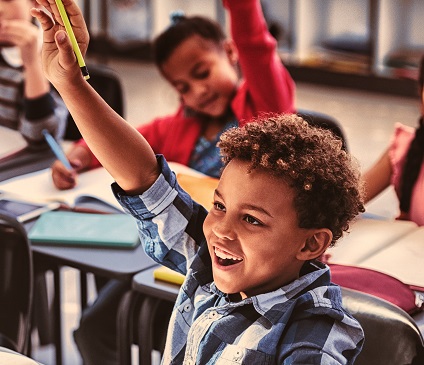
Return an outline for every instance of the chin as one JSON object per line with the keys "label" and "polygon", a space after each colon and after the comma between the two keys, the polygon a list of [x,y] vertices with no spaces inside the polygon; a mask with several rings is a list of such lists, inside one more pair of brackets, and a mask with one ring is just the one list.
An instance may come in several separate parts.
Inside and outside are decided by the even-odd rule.
{"label": "chin", "polygon": [[226,294],[235,294],[241,292],[235,287],[233,282],[229,282],[226,280],[222,280],[214,275],[213,278],[214,278],[214,282],[217,288],[222,292]]}

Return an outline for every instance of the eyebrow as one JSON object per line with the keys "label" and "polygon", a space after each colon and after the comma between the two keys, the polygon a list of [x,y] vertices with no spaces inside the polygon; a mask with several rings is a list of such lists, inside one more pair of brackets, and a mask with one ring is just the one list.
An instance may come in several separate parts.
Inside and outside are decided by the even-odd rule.
{"label": "eyebrow", "polygon": [[[257,211],[267,215],[272,218],[274,218],[275,217],[271,214],[265,209],[256,205],[250,204],[243,204],[242,207],[243,208],[245,209]],[[223,196],[222,195],[218,190],[219,189],[215,189],[214,194],[218,195],[217,196],[223,200],[224,200]]]}

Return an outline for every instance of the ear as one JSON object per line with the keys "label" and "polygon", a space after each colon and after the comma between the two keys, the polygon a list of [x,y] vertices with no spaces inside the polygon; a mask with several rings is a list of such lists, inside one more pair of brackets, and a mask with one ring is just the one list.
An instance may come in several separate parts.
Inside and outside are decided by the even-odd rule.
{"label": "ear", "polygon": [[326,229],[320,229],[314,230],[311,234],[306,240],[304,245],[298,253],[297,258],[302,261],[305,261],[315,259],[323,255],[331,243],[333,236],[331,230],[324,228]]}
{"label": "ear", "polygon": [[239,56],[237,48],[234,41],[231,39],[226,39],[223,44],[224,51],[226,52],[228,58],[230,63],[234,66],[236,66],[238,62],[239,58]]}

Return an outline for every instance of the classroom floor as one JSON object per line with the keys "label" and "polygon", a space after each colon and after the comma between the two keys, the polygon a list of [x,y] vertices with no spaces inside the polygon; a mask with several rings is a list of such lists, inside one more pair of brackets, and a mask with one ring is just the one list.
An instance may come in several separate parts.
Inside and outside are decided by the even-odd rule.
{"label": "classroom floor", "polygon": [[[349,150],[357,159],[362,169],[366,169],[371,163],[377,159],[387,146],[395,123],[400,122],[412,126],[416,126],[418,122],[419,110],[419,99],[409,98],[331,87],[326,87],[304,83],[297,83],[297,108],[317,111],[331,115],[341,123],[347,138]],[[156,116],[174,111],[178,103],[178,97],[170,87],[160,76],[153,64],[136,61],[109,60],[108,65],[117,71],[122,80],[126,101],[125,105],[126,117],[129,122],[134,125],[147,122]],[[79,316],[78,276],[74,269],[64,268],[62,277],[64,282],[62,286],[63,290],[62,314],[63,312],[64,365],[80,365],[81,361],[72,338],[72,330],[77,327]],[[367,211],[388,217],[395,217],[397,213],[396,199],[392,190],[389,190],[370,203]],[[54,352],[51,346],[38,347],[35,338],[33,357],[46,365],[54,365]],[[93,288],[91,297],[95,296]]]}

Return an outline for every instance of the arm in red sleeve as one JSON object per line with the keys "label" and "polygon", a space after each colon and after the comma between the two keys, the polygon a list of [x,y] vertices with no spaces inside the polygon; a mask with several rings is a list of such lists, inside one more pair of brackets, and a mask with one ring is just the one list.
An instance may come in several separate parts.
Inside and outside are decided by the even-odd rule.
{"label": "arm in red sleeve", "polygon": [[248,93],[251,95],[256,111],[285,112],[293,112],[295,109],[295,84],[287,70],[284,66],[278,54],[276,46],[276,41],[269,32],[263,14],[260,2],[259,0],[224,0],[224,4],[228,9],[230,14],[231,28],[231,35],[236,44],[239,54],[240,59],[239,61],[243,76],[247,84]]}

